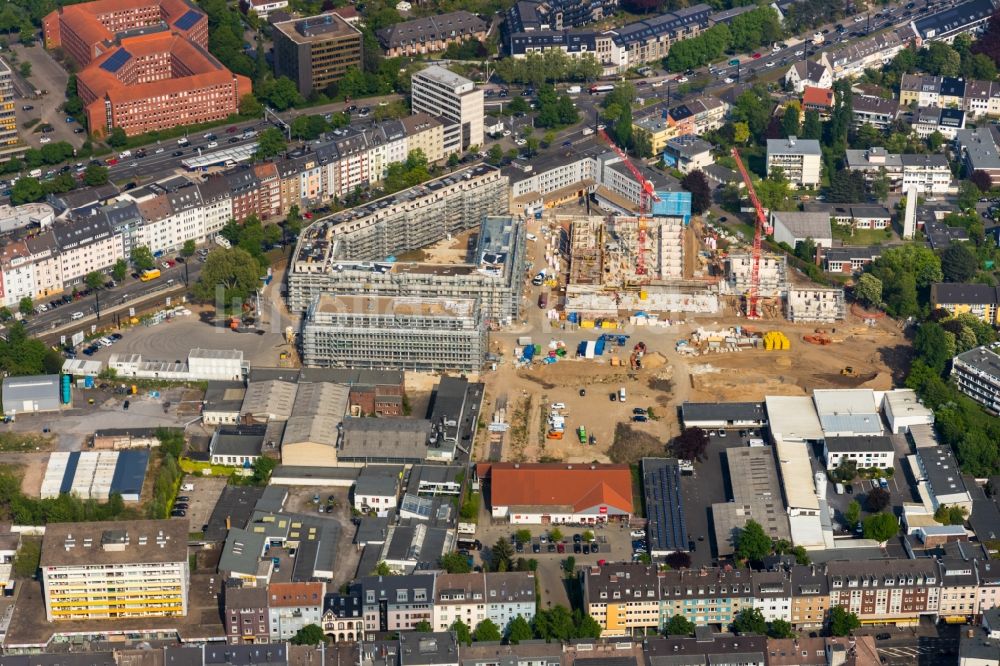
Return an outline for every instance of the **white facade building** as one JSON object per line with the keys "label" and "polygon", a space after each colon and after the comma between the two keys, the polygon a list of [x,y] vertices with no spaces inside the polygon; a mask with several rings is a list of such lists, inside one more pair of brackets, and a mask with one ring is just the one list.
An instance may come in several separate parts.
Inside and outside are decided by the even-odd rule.
{"label": "white facade building", "polygon": [[440,66],[433,65],[413,75],[411,81],[412,113],[423,112],[440,119],[444,122],[444,156],[468,150],[471,146],[483,146],[484,136],[484,93],[470,80]]}
{"label": "white facade building", "polygon": [[767,139],[767,173],[769,177],[774,169],[780,168],[788,182],[800,187],[814,187],[819,185],[821,181],[821,170],[822,154],[818,140],[800,139],[790,135],[787,139]]}

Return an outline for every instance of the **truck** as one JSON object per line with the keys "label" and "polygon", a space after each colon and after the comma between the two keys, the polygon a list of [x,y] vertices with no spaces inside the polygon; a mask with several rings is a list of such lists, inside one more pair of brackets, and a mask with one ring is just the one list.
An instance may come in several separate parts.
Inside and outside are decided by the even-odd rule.
{"label": "truck", "polygon": [[624,387],[620,387],[618,396],[619,402],[625,402],[626,400],[626,392]]}
{"label": "truck", "polygon": [[585,427],[581,425],[577,431],[579,442],[584,445],[587,444],[588,439],[587,438],[587,433]]}
{"label": "truck", "polygon": [[573,85],[567,89],[567,93],[571,95],[576,95],[580,94],[582,90],[581,86],[577,85]]}
{"label": "truck", "polygon": [[590,95],[599,94],[603,94],[608,93],[614,90],[614,85],[608,84],[603,84],[599,85],[592,85],[589,90]]}
{"label": "truck", "polygon": [[141,272],[140,279],[141,281],[146,282],[153,280],[161,276],[161,271],[155,268],[153,269],[145,270]]}

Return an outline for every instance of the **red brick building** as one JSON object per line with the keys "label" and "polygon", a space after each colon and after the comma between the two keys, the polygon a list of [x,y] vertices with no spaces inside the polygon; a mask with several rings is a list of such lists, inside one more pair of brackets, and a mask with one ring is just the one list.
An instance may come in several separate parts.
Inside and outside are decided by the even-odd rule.
{"label": "red brick building", "polygon": [[179,126],[221,120],[237,112],[240,99],[253,91],[249,79],[232,73],[207,51],[208,29],[206,15],[186,0],[166,0],[150,5],[146,0],[99,0],[94,2],[64,7],[49,14],[43,21],[47,47],[63,47],[82,67],[77,77],[78,89],[90,131],[100,136],[119,126],[129,135]]}
{"label": "red brick building", "polygon": [[115,49],[116,38],[141,29],[166,29],[196,43],[204,49],[208,47],[208,17],[189,0],[98,0],[91,2],[66,6],[53,11],[42,20],[46,48],[62,47],[83,68],[103,53]]}

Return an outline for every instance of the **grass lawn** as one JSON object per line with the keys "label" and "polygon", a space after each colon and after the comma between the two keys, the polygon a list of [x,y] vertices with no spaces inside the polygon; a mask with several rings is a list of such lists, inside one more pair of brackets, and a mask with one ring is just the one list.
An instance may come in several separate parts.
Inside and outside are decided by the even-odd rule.
{"label": "grass lawn", "polygon": [[28,452],[38,450],[47,450],[52,447],[54,440],[51,436],[46,436],[37,434],[9,432],[0,433],[0,452]]}
{"label": "grass lawn", "polygon": [[891,232],[885,230],[863,229],[853,230],[849,227],[844,225],[832,224],[832,238],[841,240],[847,245],[863,246],[885,244],[892,240]]}

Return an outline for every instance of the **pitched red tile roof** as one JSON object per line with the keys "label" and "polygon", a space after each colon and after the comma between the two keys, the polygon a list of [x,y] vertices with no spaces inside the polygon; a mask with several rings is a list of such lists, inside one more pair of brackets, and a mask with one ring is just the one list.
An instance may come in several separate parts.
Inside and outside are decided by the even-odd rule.
{"label": "pitched red tile roof", "polygon": [[491,502],[493,506],[571,506],[574,511],[581,511],[599,505],[606,505],[628,513],[633,512],[631,471],[627,465],[543,463],[532,464],[512,463],[482,463],[477,466],[477,475],[480,479],[489,478],[491,482]]}
{"label": "pitched red tile roof", "polygon": [[830,89],[808,86],[804,88],[803,99],[803,106],[818,106],[833,107],[834,92]]}

